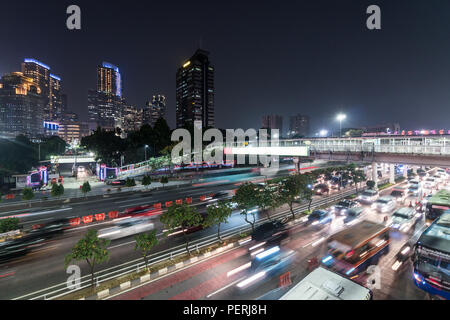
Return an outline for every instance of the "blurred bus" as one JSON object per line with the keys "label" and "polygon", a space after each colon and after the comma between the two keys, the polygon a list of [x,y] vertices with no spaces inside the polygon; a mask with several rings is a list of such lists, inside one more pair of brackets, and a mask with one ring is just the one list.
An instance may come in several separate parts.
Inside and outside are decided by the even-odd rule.
{"label": "blurred bus", "polygon": [[432,295],[438,296],[448,300],[450,299],[450,209],[444,213],[423,232],[415,246],[415,251],[412,258],[414,268],[413,275],[416,286]]}
{"label": "blurred bus", "polygon": [[321,261],[322,265],[352,279],[359,277],[362,281],[363,274],[369,266],[378,264],[379,259],[385,254],[389,252],[390,239],[389,232],[389,227],[376,223],[370,221],[364,220],[331,236],[328,240],[328,253]]}
{"label": "blurred bus", "polygon": [[428,201],[426,205],[426,223],[429,227],[433,221],[441,216],[442,213],[447,210],[450,210],[450,191],[445,189],[439,191],[431,197]]}
{"label": "blurred bus", "polygon": [[371,290],[361,285],[338,274],[324,268],[318,267],[282,296],[279,300],[373,300],[373,294]]}

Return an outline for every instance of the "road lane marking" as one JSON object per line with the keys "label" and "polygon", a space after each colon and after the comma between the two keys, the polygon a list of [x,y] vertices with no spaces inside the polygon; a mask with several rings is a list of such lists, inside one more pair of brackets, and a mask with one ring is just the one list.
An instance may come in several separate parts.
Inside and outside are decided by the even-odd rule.
{"label": "road lane marking", "polygon": [[246,278],[245,276],[243,277],[242,277],[235,281],[227,285],[226,286],[221,288],[206,296],[206,298],[209,298],[214,295],[223,291],[239,282]]}

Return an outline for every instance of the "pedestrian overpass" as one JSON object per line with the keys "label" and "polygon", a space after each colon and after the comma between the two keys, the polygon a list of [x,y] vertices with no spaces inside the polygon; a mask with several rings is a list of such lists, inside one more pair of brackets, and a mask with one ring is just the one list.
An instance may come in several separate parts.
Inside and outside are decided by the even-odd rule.
{"label": "pedestrian overpass", "polygon": [[243,144],[239,143],[225,145],[224,154],[240,155],[245,154],[250,155],[254,154],[284,156],[305,157],[334,161],[354,161],[417,165],[450,166],[450,135],[443,135],[441,136],[398,136],[376,137],[341,138],[281,139],[272,146],[269,141],[263,143],[255,141]]}

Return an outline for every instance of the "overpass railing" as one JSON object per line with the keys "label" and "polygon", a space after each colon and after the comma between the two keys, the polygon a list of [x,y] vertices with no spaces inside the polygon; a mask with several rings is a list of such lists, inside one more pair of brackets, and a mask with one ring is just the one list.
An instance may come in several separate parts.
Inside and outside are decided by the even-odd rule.
{"label": "overpass railing", "polygon": [[410,154],[427,155],[443,155],[450,156],[450,147],[438,146],[407,146],[385,145],[356,145],[310,145],[311,152],[354,152],[363,152],[386,153]]}

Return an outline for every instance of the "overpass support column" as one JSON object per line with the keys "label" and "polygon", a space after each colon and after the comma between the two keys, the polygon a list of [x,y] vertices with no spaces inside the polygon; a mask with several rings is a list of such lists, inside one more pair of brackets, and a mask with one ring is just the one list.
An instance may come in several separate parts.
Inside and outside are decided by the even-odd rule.
{"label": "overpass support column", "polygon": [[295,165],[295,169],[296,173],[300,173],[301,169],[300,171],[301,165],[300,158],[298,157],[294,157],[293,161]]}
{"label": "overpass support column", "polygon": [[390,164],[390,181],[388,181],[392,184],[395,184],[395,166],[394,164]]}
{"label": "overpass support column", "polygon": [[417,174],[417,172],[418,166],[413,166],[412,168],[414,173]]}
{"label": "overpass support column", "polygon": [[375,183],[375,187],[378,187],[378,179],[377,164],[378,163],[374,162],[372,164],[372,179]]}
{"label": "overpass support column", "polygon": [[408,178],[408,166],[404,165],[403,177],[404,176],[406,178]]}

